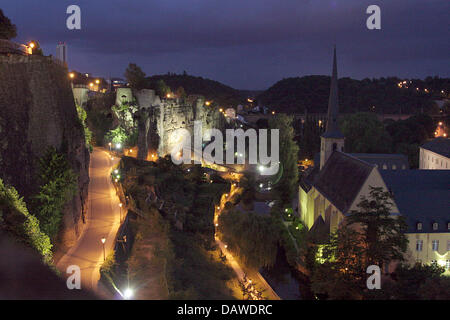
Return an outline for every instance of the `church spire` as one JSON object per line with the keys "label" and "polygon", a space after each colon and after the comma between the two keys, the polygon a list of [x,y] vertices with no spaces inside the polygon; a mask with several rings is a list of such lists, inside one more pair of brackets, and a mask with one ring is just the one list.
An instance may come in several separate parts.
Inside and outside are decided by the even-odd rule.
{"label": "church spire", "polygon": [[328,106],[327,125],[325,133],[321,136],[332,138],[342,138],[344,137],[339,128],[338,121],[339,108],[338,99],[338,88],[337,67],[336,50],[336,46],[334,47],[333,64],[333,69],[332,71],[331,82],[329,100]]}
{"label": "church spire", "polygon": [[331,155],[335,151],[344,152],[344,141],[345,139],[339,128],[338,121],[339,110],[338,99],[338,85],[337,70],[336,47],[334,47],[333,64],[333,69],[331,78],[330,93],[328,107],[328,115],[326,131],[324,133],[321,137],[320,166],[321,170]]}

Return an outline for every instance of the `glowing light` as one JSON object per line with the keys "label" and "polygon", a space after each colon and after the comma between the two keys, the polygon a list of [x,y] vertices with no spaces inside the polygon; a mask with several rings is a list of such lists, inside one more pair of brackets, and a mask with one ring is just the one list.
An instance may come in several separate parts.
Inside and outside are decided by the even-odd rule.
{"label": "glowing light", "polygon": [[121,203],[119,203],[119,207],[122,208],[123,204]]}
{"label": "glowing light", "polygon": [[124,299],[128,300],[132,298],[134,294],[132,289],[128,288],[124,291],[123,298],[124,296]]}
{"label": "glowing light", "polygon": [[166,96],[167,98],[171,98],[171,94],[169,92]]}
{"label": "glowing light", "polygon": [[101,240],[102,243],[104,244],[106,242],[106,238],[103,237]]}
{"label": "glowing light", "polygon": [[97,84],[101,83],[100,82],[100,80],[98,79],[94,82]]}
{"label": "glowing light", "polygon": [[29,47],[33,49],[35,47],[35,43],[34,42],[30,42],[29,45]]}
{"label": "glowing light", "polygon": [[221,112],[223,112],[223,109],[221,108],[218,110]]}
{"label": "glowing light", "polygon": [[116,146],[117,149],[120,149],[121,148],[121,144],[119,143],[117,143]]}
{"label": "glowing light", "polygon": [[69,77],[73,79],[75,76],[75,74],[73,73],[69,73]]}
{"label": "glowing light", "polygon": [[206,101],[205,104],[206,106],[210,106],[211,102],[210,101]]}
{"label": "glowing light", "polygon": [[116,174],[118,174],[118,169],[115,169],[114,172]]}
{"label": "glowing light", "polygon": [[95,85],[92,83],[90,83],[89,86],[92,87]]}

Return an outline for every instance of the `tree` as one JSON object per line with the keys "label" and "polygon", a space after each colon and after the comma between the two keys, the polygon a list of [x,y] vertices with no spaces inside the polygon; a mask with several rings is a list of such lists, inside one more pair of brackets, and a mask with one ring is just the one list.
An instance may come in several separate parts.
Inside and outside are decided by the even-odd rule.
{"label": "tree", "polygon": [[166,97],[166,95],[170,92],[170,88],[166,85],[165,81],[161,79],[162,80],[158,80],[156,84],[156,91],[158,95],[162,98]]}
{"label": "tree", "polygon": [[403,261],[408,242],[405,234],[407,226],[403,216],[391,216],[392,198],[390,192],[385,192],[380,188],[371,187],[369,197],[363,197],[357,206],[358,210],[351,211],[344,221],[343,225],[330,237],[330,242],[320,247],[316,265],[313,268],[312,289],[315,293],[331,299],[359,299],[370,296],[365,283],[367,276],[365,272],[368,266],[377,265],[381,268],[384,264],[393,261]]}
{"label": "tree", "polygon": [[4,39],[9,40],[16,37],[17,35],[17,29],[15,25],[11,23],[10,19],[4,15],[4,14],[1,8],[0,11],[0,39]]}
{"label": "tree", "polygon": [[229,249],[237,255],[247,265],[253,268],[259,269],[261,267],[270,267],[274,265],[276,258],[281,231],[278,224],[275,224],[272,217],[262,217],[252,213],[243,213],[237,210],[226,210],[219,217],[219,232],[221,233],[223,241],[228,245]]}
{"label": "tree", "polygon": [[360,299],[364,288],[365,270],[361,256],[363,250],[356,231],[346,226],[343,226],[331,235],[329,244],[317,245],[316,261],[311,279],[312,284],[311,289],[318,296],[330,299]]}
{"label": "tree", "polygon": [[130,63],[125,72],[125,76],[131,88],[138,90],[143,89],[145,86],[146,79],[145,78],[145,74],[140,67],[133,63]]}
{"label": "tree", "polygon": [[62,210],[67,201],[75,195],[77,186],[77,177],[71,168],[64,155],[58,152],[55,148],[51,147],[46,152],[39,160],[39,193],[33,197],[32,202],[33,211],[39,220],[41,228],[52,240],[55,240],[61,224],[63,214]]}
{"label": "tree", "polygon": [[357,233],[363,244],[363,253],[362,257],[365,261],[364,266],[374,265],[383,266],[383,264],[394,260],[403,262],[408,243],[408,240],[405,234],[407,226],[404,216],[392,216],[391,212],[393,205],[391,192],[383,191],[382,187],[370,187],[369,197],[363,196],[357,206],[358,210],[350,211],[347,221],[348,226],[354,226],[358,229]]}
{"label": "tree", "polygon": [[272,129],[279,129],[279,146],[280,170],[283,170],[283,174],[274,188],[277,193],[280,200],[284,203],[290,204],[292,199],[298,190],[298,167],[297,169],[299,148],[294,140],[294,131],[292,126],[293,118],[284,114],[280,114],[275,117],[270,118],[269,123],[269,127]]}
{"label": "tree", "polygon": [[341,127],[342,131],[346,139],[345,142],[345,148],[347,152],[356,153],[390,153],[392,148],[392,140],[389,134],[385,129],[382,123],[377,118],[376,114],[372,113],[358,113],[347,116],[342,122]]}
{"label": "tree", "polygon": [[176,91],[176,97],[180,99],[182,99],[186,98],[186,93],[183,87],[181,85]]}

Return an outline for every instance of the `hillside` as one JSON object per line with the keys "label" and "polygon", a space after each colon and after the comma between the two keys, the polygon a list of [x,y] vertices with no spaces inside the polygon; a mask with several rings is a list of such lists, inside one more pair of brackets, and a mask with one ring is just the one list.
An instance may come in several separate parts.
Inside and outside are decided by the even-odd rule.
{"label": "hillside", "polygon": [[244,103],[247,97],[239,91],[223,84],[217,81],[189,75],[185,74],[180,75],[174,74],[168,74],[164,75],[156,75],[147,78],[147,87],[152,88],[157,88],[156,84],[159,80],[163,80],[171,89],[174,93],[179,87],[183,87],[187,95],[203,95],[208,100],[213,101],[217,104],[225,107],[230,106],[235,106]]}
{"label": "hillside", "polygon": [[[341,112],[346,113],[361,111],[374,111],[378,113],[414,113],[423,110],[424,112],[435,111],[433,100],[442,97],[442,90],[448,95],[450,91],[450,79],[434,78],[429,77],[424,80],[412,80],[405,85],[398,85],[402,80],[398,78],[388,78],[356,80],[349,78],[339,78],[339,101]],[[278,82],[257,97],[259,104],[266,105],[280,112],[293,113],[304,113],[306,108],[309,113],[325,113],[327,109],[330,80],[330,76],[304,76],[306,77],[287,78]]]}

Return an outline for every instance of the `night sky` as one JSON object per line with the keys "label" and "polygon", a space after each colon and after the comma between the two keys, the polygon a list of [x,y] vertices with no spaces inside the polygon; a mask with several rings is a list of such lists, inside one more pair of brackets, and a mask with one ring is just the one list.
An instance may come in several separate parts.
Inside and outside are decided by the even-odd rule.
{"label": "night sky", "polygon": [[[18,28],[18,36],[15,41],[24,43],[34,38],[40,42],[45,54],[55,54],[57,41],[66,41],[69,46],[69,68],[99,76],[122,76],[129,62],[137,63],[148,75],[172,72],[180,73],[185,70],[190,74],[213,79],[239,89],[265,89],[283,78],[316,74],[331,74],[332,45],[337,44],[339,77],[348,76],[358,79],[387,76],[418,78],[437,75],[443,77],[450,77],[450,18],[450,1],[446,0],[242,0],[96,0],[92,1],[38,0],[10,0],[1,2],[0,7]],[[77,32],[66,29],[66,7],[72,4],[80,5],[82,13],[82,29]],[[381,30],[367,30],[366,25],[366,8],[373,3],[381,7]]]}

